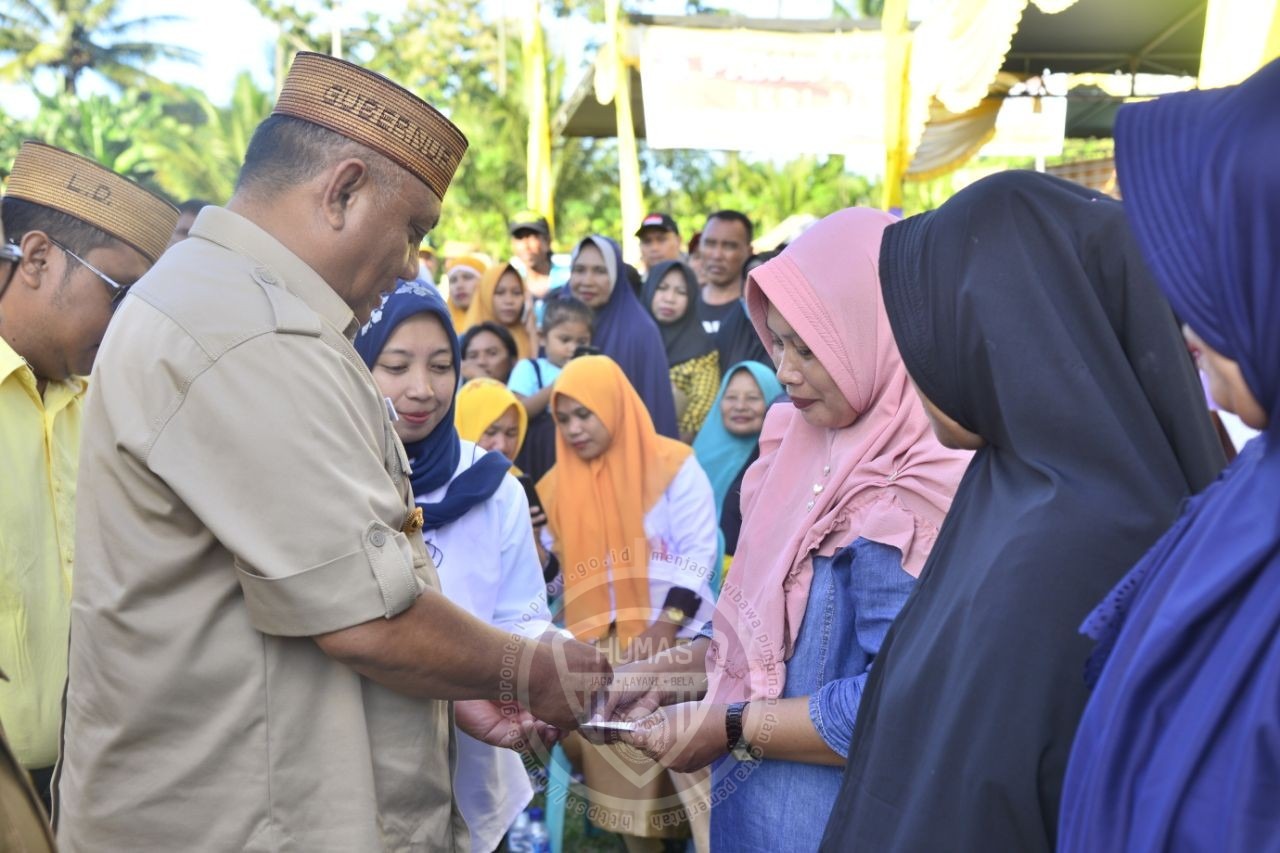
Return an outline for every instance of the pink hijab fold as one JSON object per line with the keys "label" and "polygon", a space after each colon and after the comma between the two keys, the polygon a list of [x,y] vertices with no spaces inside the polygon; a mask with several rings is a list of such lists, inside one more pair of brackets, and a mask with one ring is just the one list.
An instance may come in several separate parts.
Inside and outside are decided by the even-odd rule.
{"label": "pink hijab fold", "polygon": [[858,416],[852,425],[834,431],[813,427],[789,402],[776,405],[769,411],[760,440],[760,457],[742,479],[742,535],[716,611],[709,696],[720,702],[780,696],[785,682],[785,662],[791,656],[806,609],[814,556],[828,556],[859,537],[892,546],[902,552],[904,569],[915,576],[921,571],[971,454],[943,448],[935,438],[898,353],[883,305],[877,272],[882,232],[897,219],[878,210],[853,208],[837,212],[816,223],[779,256],[753,271],[746,286],[747,308],[757,332],[768,347],[767,306],[773,304],[829,373]]}

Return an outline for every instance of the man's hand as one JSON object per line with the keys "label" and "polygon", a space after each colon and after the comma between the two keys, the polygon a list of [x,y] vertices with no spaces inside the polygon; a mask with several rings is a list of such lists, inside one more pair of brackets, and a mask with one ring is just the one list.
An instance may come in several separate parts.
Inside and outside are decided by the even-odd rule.
{"label": "man's hand", "polygon": [[605,702],[598,713],[604,720],[635,720],[646,716],[663,706],[701,699],[706,690],[705,656],[709,641],[703,637],[689,643],[678,644],[653,658],[617,668]]}
{"label": "man's hand", "polygon": [[492,746],[526,752],[535,742],[540,742],[549,749],[559,738],[559,730],[536,719],[529,712],[513,702],[497,702],[486,700],[465,700],[454,703],[456,723],[460,729],[472,737]]}
{"label": "man's hand", "polygon": [[605,655],[594,647],[560,635],[548,633],[533,645],[533,659],[528,671],[527,706],[534,716],[565,732],[574,730],[582,720],[586,719],[603,699],[612,679],[612,669]]}
{"label": "man's hand", "polygon": [[635,747],[667,768],[680,772],[691,772],[706,766],[728,752],[725,718],[727,706],[688,702],[662,708],[639,721],[635,731],[622,733],[621,740]]}

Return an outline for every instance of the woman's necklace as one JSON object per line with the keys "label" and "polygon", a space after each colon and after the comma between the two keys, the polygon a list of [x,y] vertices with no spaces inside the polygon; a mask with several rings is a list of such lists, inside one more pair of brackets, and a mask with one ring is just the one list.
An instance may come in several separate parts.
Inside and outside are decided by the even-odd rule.
{"label": "woman's necklace", "polygon": [[830,461],[832,448],[836,431],[834,430],[828,430],[828,438],[825,463],[822,469],[821,478],[817,481],[813,483],[812,490],[813,497],[810,498],[806,506],[806,511],[812,511],[816,503],[816,499],[824,490],[826,486],[826,481],[829,476],[831,469]]}

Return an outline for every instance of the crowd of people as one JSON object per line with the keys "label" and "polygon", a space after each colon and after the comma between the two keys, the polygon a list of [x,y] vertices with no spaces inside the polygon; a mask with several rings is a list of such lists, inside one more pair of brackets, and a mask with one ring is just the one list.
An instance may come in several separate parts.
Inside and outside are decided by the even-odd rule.
{"label": "crowd of people", "polygon": [[[1269,154],[1280,139],[1280,60],[1234,88],[1174,95],[1121,109],[1115,134],[1122,202],[1052,176],[1009,171],[973,183],[933,211],[905,219],[863,207],[832,212],[778,251],[753,256],[753,220],[736,210],[710,211],[688,242],[666,212],[641,220],[638,269],[610,235],[577,236],[560,264],[546,217],[528,211],[510,221],[510,258],[421,250],[468,144],[461,130],[410,91],[341,59],[300,52],[269,118],[256,129],[231,200],[173,205],[93,162],[33,140],[21,146],[0,205],[0,670],[0,848],[24,850],[498,851],[542,784],[548,809],[566,808],[564,767],[581,782],[587,820],[636,851],[989,851],[1280,850],[1280,448],[1273,433],[1280,420],[1280,173]],[[1224,415],[1257,434],[1240,448],[1221,425]]]}

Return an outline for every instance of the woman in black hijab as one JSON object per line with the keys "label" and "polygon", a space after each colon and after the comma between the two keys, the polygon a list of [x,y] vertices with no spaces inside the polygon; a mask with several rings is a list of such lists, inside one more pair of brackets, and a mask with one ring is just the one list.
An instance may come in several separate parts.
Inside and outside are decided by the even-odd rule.
{"label": "woman in black hijab", "polygon": [[882,244],[880,270],[886,308],[902,357],[944,442],[978,447],[917,586],[888,635],[866,688],[842,787],[825,834],[823,849],[893,851],[1048,851],[1054,848],[1063,774],[1073,735],[1087,696],[1082,674],[1091,644],[1076,632],[1083,618],[1175,518],[1181,500],[1209,484],[1224,462],[1173,315],[1145,268],[1118,203],[1079,186],[1033,172],[992,175],[958,194],[937,210],[888,227]]}
{"label": "woman in black hijab", "polygon": [[677,394],[677,421],[681,440],[690,444],[703,425],[717,394],[721,380],[719,360],[714,340],[704,329],[697,317],[696,306],[699,290],[694,272],[686,263],[677,260],[659,263],[650,271],[642,289],[641,300],[658,325],[667,357],[671,382]]}

